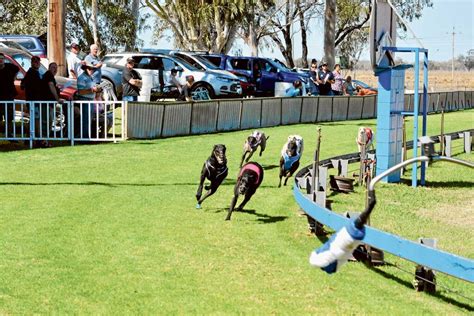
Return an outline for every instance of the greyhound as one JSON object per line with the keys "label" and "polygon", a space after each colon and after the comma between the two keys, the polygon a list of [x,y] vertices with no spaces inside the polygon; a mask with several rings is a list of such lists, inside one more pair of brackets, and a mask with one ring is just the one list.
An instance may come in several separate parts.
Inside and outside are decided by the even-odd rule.
{"label": "greyhound", "polygon": [[357,142],[359,152],[362,152],[362,146],[365,146],[367,151],[372,145],[373,139],[374,134],[371,128],[367,127],[360,127],[358,131],[358,135],[356,139],[356,144]]}
{"label": "greyhound", "polygon": [[251,198],[257,189],[260,185],[263,179],[264,171],[260,164],[254,162],[250,162],[245,164],[241,169],[234,188],[234,195],[227,215],[226,220],[231,220],[231,215],[234,209],[239,195],[244,195],[244,199],[241,203],[236,209],[241,210]]}
{"label": "greyhound", "polygon": [[296,135],[290,135],[287,141],[283,147],[281,151],[280,165],[279,182],[279,187],[281,187],[282,178],[285,177],[284,185],[286,186],[288,180],[294,173],[298,168],[300,163],[299,162],[304,149],[303,140],[302,136]]}
{"label": "greyhound", "polygon": [[[266,137],[264,132],[258,131],[260,130],[255,130],[247,139],[245,142],[244,147],[244,151],[241,162],[240,163],[240,167],[242,167],[244,161],[244,159],[247,163],[252,156],[253,154],[257,149],[259,145],[260,147],[260,151],[259,156],[262,156],[262,154],[266,147],[266,141],[267,141],[269,137]],[[249,153],[248,157],[246,158],[247,153]]]}
{"label": "greyhound", "polygon": [[[201,208],[201,204],[206,198],[215,193],[218,188],[225,178],[227,177],[228,173],[226,154],[226,149],[225,145],[221,144],[214,145],[214,146],[210,156],[205,162],[202,169],[200,178],[200,182],[197,191],[196,195],[197,203],[196,208]],[[203,185],[206,178],[210,181],[210,185],[206,185],[204,189],[208,190],[203,197],[201,197],[202,193]]]}

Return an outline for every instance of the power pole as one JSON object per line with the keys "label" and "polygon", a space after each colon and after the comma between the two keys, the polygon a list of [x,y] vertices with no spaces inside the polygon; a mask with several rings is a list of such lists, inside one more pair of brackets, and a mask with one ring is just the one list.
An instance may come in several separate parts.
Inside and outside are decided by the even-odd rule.
{"label": "power pole", "polygon": [[58,65],[58,75],[66,76],[66,74],[65,45],[65,0],[48,0],[48,20],[47,43],[48,50],[47,54],[50,62],[56,62]]}
{"label": "power pole", "polygon": [[453,25],[452,40],[452,79],[451,83],[452,87],[452,90],[454,90],[454,56],[455,34],[455,29]]}

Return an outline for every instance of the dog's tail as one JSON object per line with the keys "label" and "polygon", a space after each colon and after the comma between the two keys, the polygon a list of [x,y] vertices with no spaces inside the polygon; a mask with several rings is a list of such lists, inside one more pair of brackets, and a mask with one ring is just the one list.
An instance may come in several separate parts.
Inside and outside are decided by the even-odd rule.
{"label": "dog's tail", "polygon": [[271,136],[265,136],[265,140],[268,140],[270,137]]}

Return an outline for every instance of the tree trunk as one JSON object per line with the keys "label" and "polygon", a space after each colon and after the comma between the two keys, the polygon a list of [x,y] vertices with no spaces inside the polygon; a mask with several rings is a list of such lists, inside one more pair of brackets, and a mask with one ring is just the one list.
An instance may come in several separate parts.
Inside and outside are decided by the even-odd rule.
{"label": "tree trunk", "polygon": [[98,0],[92,0],[91,8],[92,13],[90,21],[91,21],[92,27],[92,31],[94,42],[94,44],[99,45],[98,42],[99,42],[98,29],[97,17],[98,7]]}
{"label": "tree trunk", "polygon": [[[133,18],[134,24],[135,29],[138,30],[139,20],[139,10],[140,0],[132,0],[131,9],[131,13]],[[136,36],[133,45],[129,44],[126,45],[125,50],[127,51],[131,51],[135,48],[136,44]]]}
{"label": "tree trunk", "polygon": [[309,68],[308,62],[308,58],[307,35],[303,9],[302,11],[301,6],[301,5],[299,1],[297,1],[299,20],[300,18],[300,23],[302,42],[302,67],[305,68]]}
{"label": "tree trunk", "polygon": [[329,69],[333,69],[335,62],[335,39],[336,17],[336,0],[326,0],[325,17],[324,45],[324,51],[325,59],[328,64]]}
{"label": "tree trunk", "polygon": [[254,21],[252,20],[249,25],[249,30],[248,34],[247,43],[251,50],[251,56],[258,56],[258,44],[257,35],[255,30]]}

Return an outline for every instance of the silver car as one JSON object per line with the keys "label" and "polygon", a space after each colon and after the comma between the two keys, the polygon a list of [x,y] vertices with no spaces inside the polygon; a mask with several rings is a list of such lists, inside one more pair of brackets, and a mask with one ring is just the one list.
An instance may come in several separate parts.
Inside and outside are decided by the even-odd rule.
{"label": "silver car", "polygon": [[148,76],[151,72],[153,75],[153,86],[164,86],[170,83],[171,70],[174,69],[178,70],[177,78],[184,86],[186,76],[193,75],[195,82],[192,88],[193,92],[207,94],[211,98],[228,96],[233,97],[241,97],[242,91],[239,78],[232,74],[224,71],[209,69],[205,70],[195,67],[179,57],[160,54],[148,53],[119,53],[117,54],[109,54],[104,57],[104,64],[108,67],[125,67],[127,59],[131,57],[135,60],[135,70],[143,76]]}

